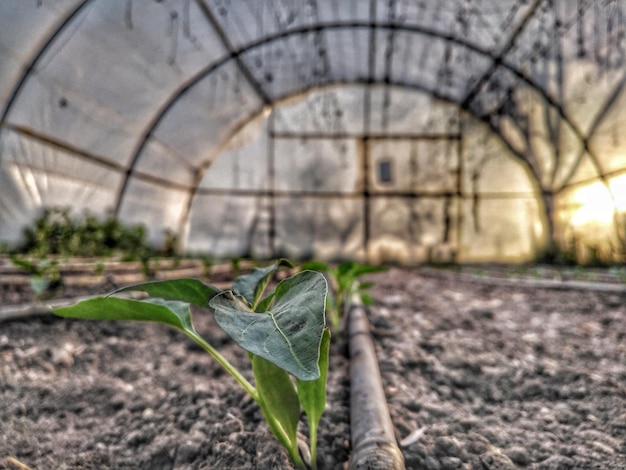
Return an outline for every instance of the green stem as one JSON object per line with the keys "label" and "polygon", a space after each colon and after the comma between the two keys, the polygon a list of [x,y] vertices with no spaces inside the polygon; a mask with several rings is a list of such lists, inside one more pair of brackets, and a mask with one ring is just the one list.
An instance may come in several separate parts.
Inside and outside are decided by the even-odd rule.
{"label": "green stem", "polygon": [[198,334],[196,332],[185,330],[184,333],[198,344],[208,353],[231,375],[258,404],[260,404],[259,394],[253,385],[215,349]]}
{"label": "green stem", "polygon": [[261,408],[268,424],[280,442],[288,451],[290,458],[297,468],[302,469],[307,469],[300,455],[297,443],[297,439],[293,444],[280,424],[271,414],[267,412],[257,390],[232,364],[198,334],[194,331],[184,330],[185,334],[197,343],[208,353],[236,380]]}
{"label": "green stem", "polygon": [[310,431],[309,429],[310,437],[309,435],[310,444],[311,462],[311,466],[312,470],[317,470],[317,457],[316,453],[317,447],[317,425],[310,425]]}
{"label": "green stem", "polygon": [[297,438],[293,443],[278,420],[266,410],[263,404],[259,403],[267,423],[270,428],[280,443],[287,450],[291,460],[298,469],[307,469],[300,455]]}
{"label": "green stem", "polygon": [[262,401],[256,388],[223,356],[212,346],[208,343],[197,333],[193,331],[185,330],[185,334],[197,343],[217,361],[244,389],[261,408],[268,424],[280,442],[287,450],[292,461],[298,469],[306,469],[299,450],[297,440],[293,446],[289,438],[280,424],[270,413],[266,413]]}

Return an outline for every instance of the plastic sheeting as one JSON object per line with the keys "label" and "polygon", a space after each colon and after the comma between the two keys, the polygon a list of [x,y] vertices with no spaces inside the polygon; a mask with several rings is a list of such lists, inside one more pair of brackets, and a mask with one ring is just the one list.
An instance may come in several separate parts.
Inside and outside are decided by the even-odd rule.
{"label": "plastic sheeting", "polygon": [[123,222],[146,224],[156,245],[166,229],[178,234],[182,250],[217,256],[357,258],[374,262],[473,261],[520,261],[533,259],[553,242],[584,257],[598,251],[616,259],[626,245],[626,90],[626,3],[620,0],[383,1],[349,0],[4,0],[0,6],[0,241],[14,244],[42,207],[65,206],[102,214],[112,209]]}

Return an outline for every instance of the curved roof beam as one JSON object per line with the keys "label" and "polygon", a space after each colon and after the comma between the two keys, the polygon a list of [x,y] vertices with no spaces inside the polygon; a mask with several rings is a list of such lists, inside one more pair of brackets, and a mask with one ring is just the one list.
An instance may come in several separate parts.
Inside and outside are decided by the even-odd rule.
{"label": "curved roof beam", "polygon": [[[626,71],[622,78],[605,102],[600,111],[590,126],[588,135],[582,141],[583,146],[577,158],[576,164],[572,166],[565,179],[565,181],[569,181],[573,176],[582,161],[585,152],[593,157],[589,148],[589,140],[601,123],[603,119],[616,103],[619,96],[626,87]],[[594,157],[593,161],[601,181],[608,187],[608,176]],[[572,184],[565,183],[562,187],[567,187],[572,186]]]}
{"label": "curved roof beam", "polygon": [[35,52],[28,64],[23,70],[21,75],[11,93],[5,105],[0,118],[0,125],[3,125],[15,101],[31,72],[35,69],[38,62],[68,24],[76,17],[91,0],[85,0],[80,4],[65,18],[59,22],[58,26],[54,29],[50,35],[45,41],[40,49]]}
{"label": "curved roof beam", "polygon": [[237,67],[255,92],[261,99],[263,103],[270,104],[271,100],[254,77],[246,65],[240,58],[240,53],[235,49],[213,14],[211,10],[203,0],[197,0],[197,4],[208,22],[213,28],[228,53],[224,59],[203,70],[177,90],[157,113],[154,118],[148,125],[138,145],[133,152],[131,160],[122,183],[118,190],[115,203],[114,214],[119,215],[123,199],[129,183],[141,154],[151,135],[166,113],[181,96],[195,84],[214,70],[231,59],[235,61]]}
{"label": "curved roof beam", "polygon": [[513,32],[505,45],[497,55],[495,56],[491,66],[481,77],[475,84],[473,88],[466,95],[461,104],[462,109],[468,108],[470,104],[479,92],[482,87],[493,75],[496,71],[498,67],[503,61],[504,55],[511,50],[515,43],[515,42],[526,26],[538,8],[542,0],[535,0],[534,4],[529,9],[523,18]]}

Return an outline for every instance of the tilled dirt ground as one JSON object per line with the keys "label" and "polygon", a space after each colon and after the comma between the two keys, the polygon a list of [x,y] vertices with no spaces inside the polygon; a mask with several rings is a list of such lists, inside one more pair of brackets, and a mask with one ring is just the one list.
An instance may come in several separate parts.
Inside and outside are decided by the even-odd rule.
{"label": "tilled dirt ground", "polygon": [[[505,285],[474,279],[446,270],[392,268],[386,273],[373,276],[376,305],[370,318],[391,415],[410,469],[626,469],[626,292],[545,288],[515,282]],[[255,469],[290,468],[284,453],[271,436],[257,407],[205,353],[176,331],[154,324],[67,321],[48,316],[0,323],[0,468],[15,468],[6,458],[13,458],[35,469],[223,469]],[[320,426],[320,469],[343,469],[349,457],[349,370],[345,350],[336,334],[331,352],[328,405]],[[195,320],[203,336],[250,376],[247,356],[216,326],[210,314],[196,311]]]}
{"label": "tilled dirt ground", "polygon": [[407,468],[446,469],[468,468],[475,469],[626,469],[626,293],[611,293],[588,290],[560,290],[523,286],[514,280],[509,287],[487,282],[469,282],[463,277],[449,273],[392,270],[380,278],[375,290],[379,306],[372,322],[378,334],[379,360],[384,377],[392,418],[401,436],[422,436],[405,450]]}

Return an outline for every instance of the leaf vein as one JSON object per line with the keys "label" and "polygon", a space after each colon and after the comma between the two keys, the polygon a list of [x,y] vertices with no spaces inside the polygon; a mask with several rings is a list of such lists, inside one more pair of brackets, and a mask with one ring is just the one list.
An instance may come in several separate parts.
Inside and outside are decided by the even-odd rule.
{"label": "leaf vein", "polygon": [[[311,370],[303,364],[298,356],[295,352],[292,344],[287,337],[282,331],[276,320],[275,315],[273,312],[268,311],[268,313],[272,319],[275,326],[275,331],[277,330],[283,338],[287,344],[289,350],[293,358],[300,367],[308,372],[314,372]],[[270,335],[269,334],[264,343],[264,348],[265,350],[265,345],[269,339]]]}

